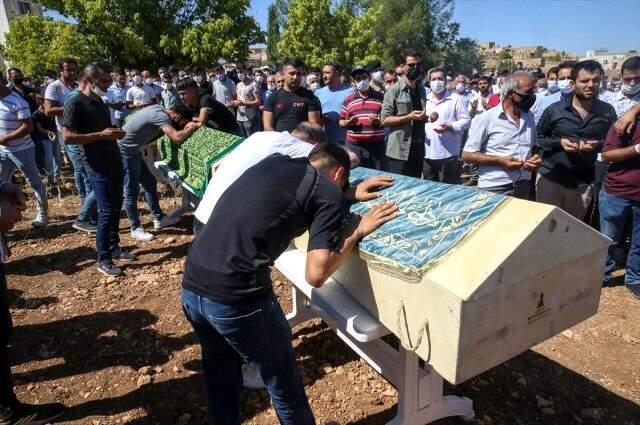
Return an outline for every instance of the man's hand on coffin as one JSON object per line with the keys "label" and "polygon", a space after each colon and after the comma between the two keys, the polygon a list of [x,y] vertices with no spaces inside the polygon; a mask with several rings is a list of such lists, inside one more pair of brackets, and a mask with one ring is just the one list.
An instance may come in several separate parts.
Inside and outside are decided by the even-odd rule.
{"label": "man's hand on coffin", "polygon": [[503,157],[501,160],[502,167],[508,170],[514,171],[515,170],[522,168],[525,163],[525,162],[520,160],[520,159],[513,157]]}
{"label": "man's hand on coffin", "polygon": [[539,168],[542,164],[542,159],[540,155],[539,154],[535,154],[524,162],[523,167],[525,169],[528,171],[534,171]]}
{"label": "man's hand on coffin", "polygon": [[380,190],[392,186],[394,182],[394,178],[391,176],[377,176],[365,180],[356,186],[352,194],[347,193],[347,198],[360,202],[363,202],[379,198],[381,195]]}
{"label": "man's hand on coffin", "polygon": [[560,138],[560,143],[565,152],[570,153],[574,153],[578,151],[578,143],[574,143],[572,140],[565,138]]}
{"label": "man's hand on coffin", "polygon": [[357,230],[359,238],[363,238],[372,233],[385,223],[397,217],[398,215],[399,207],[394,203],[382,203],[384,204],[379,204],[373,207],[366,213],[362,217],[358,226]]}

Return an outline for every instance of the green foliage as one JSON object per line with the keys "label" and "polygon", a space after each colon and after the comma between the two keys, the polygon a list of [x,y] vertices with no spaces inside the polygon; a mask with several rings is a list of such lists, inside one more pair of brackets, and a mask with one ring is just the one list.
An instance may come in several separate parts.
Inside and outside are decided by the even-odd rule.
{"label": "green foliage", "polygon": [[454,43],[453,47],[448,50],[445,55],[445,67],[450,75],[458,74],[471,75],[474,69],[481,74],[485,66],[485,60],[479,45],[473,40],[469,38],[461,38]]}
{"label": "green foliage", "polygon": [[512,56],[509,51],[505,50],[503,50],[499,52],[498,57],[499,60],[511,60],[512,58]]}
{"label": "green foliage", "polygon": [[541,46],[537,46],[533,56],[535,58],[542,58],[547,49]]}
{"label": "green foliage", "polygon": [[278,62],[279,55],[278,54],[277,45],[280,39],[280,24],[278,16],[278,10],[276,4],[271,4],[268,9],[267,48],[267,56],[270,63],[275,64]]}
{"label": "green foliage", "polygon": [[453,46],[459,30],[459,25],[451,21],[453,13],[453,0],[336,0],[290,0],[287,16],[287,23],[278,46],[278,57],[298,57],[304,60],[308,66],[317,67],[327,60],[333,60],[347,67],[357,64],[362,64],[374,59],[379,59],[387,66],[391,67],[398,63],[401,51],[406,48],[413,48],[419,51],[426,66],[431,66],[441,61],[446,50]]}
{"label": "green foliage", "polygon": [[57,61],[63,57],[72,57],[77,59],[81,62],[87,62],[95,59],[91,50],[87,48],[84,37],[78,33],[75,26],[62,22],[34,15],[26,15],[13,21],[10,30],[6,35],[6,45],[4,49],[4,56],[14,65],[20,68],[28,75],[42,74],[46,69],[57,69]]}
{"label": "green foliage", "polygon": [[254,19],[245,15],[251,0],[41,0],[44,6],[76,21],[74,28],[86,48],[91,49],[92,58],[109,61],[119,66],[153,67],[167,63],[210,65],[220,58],[231,60],[245,60],[249,52],[249,45],[263,41],[262,33]]}

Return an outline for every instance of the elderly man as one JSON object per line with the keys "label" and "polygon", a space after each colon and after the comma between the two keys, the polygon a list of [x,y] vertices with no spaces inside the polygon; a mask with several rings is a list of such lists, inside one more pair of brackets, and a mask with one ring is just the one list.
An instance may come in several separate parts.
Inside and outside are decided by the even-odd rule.
{"label": "elderly man", "polygon": [[386,153],[388,160],[388,172],[419,178],[422,176],[423,161],[425,154],[425,116],[424,111],[426,100],[426,93],[424,85],[420,83],[423,73],[420,53],[412,49],[405,49],[401,55],[402,64],[398,66],[399,73],[401,77],[385,94],[381,116],[383,126],[389,128]]}
{"label": "elderly man", "polygon": [[[537,142],[540,148],[543,160],[536,183],[536,199],[541,202],[552,204],[559,207],[580,220],[584,219],[592,200],[595,175],[594,167],[597,156],[609,128],[616,121],[616,114],[612,106],[596,98],[603,71],[601,65],[592,59],[577,63],[572,69],[570,84],[573,94],[564,101],[558,101],[546,109],[537,125]],[[560,71],[562,77],[563,67]]]}
{"label": "elderly man", "polygon": [[462,153],[463,161],[479,165],[479,173],[478,188],[523,199],[528,199],[530,187],[531,172],[538,168],[543,162],[538,154],[531,155],[536,141],[536,131],[533,115],[528,111],[535,100],[535,87],[533,78],[527,72],[517,71],[501,85],[502,95],[502,103],[473,119],[467,142]]}
{"label": "elderly man", "polygon": [[426,124],[426,135],[423,174],[425,179],[452,184],[459,183],[460,173],[458,161],[463,134],[470,125],[470,118],[467,110],[468,106],[464,94],[451,92],[445,88],[446,82],[446,72],[439,68],[431,69],[428,75],[429,84],[431,91],[427,97],[425,109],[425,115],[429,117],[430,122]]}

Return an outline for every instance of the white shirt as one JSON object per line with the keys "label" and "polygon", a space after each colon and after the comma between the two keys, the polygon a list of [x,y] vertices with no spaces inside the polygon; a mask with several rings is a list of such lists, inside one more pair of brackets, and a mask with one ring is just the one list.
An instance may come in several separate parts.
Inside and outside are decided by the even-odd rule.
{"label": "white shirt", "polygon": [[134,104],[134,105],[152,102],[156,97],[155,91],[152,88],[145,84],[141,86],[134,85],[129,88],[126,94],[126,100]]}
{"label": "white shirt", "polygon": [[[536,128],[533,115],[527,112],[523,112],[518,124],[507,114],[500,103],[498,105],[487,111],[472,122],[467,141],[463,150],[467,152],[481,152],[489,155],[501,157],[514,157],[524,161],[531,156],[531,150],[536,142]],[[479,165],[478,187],[494,187],[516,182],[523,179],[530,180],[531,173],[523,169],[510,171],[498,166],[488,165]]]}
{"label": "white shirt", "polygon": [[[236,85],[237,99],[246,102],[251,102],[255,100],[254,93],[260,94],[260,89],[257,83],[253,81],[246,83],[242,81]],[[237,106],[237,121],[248,121],[253,120],[258,109],[258,107]]]}
{"label": "white shirt", "polygon": [[[47,85],[45,92],[44,98],[47,100],[54,101],[57,103],[57,107],[64,107],[65,102],[66,98],[77,86],[75,83],[70,86],[66,85],[62,80],[58,79]],[[56,116],[55,119],[58,130],[61,131],[62,127],[62,122],[63,116]]]}
{"label": "white shirt", "polygon": [[468,110],[470,115],[473,108],[472,107],[472,102],[476,100],[478,101],[475,113],[472,119],[486,111],[482,103],[483,98],[488,104],[489,99],[492,94],[492,90],[488,90],[486,97],[482,95],[478,90],[478,92],[474,92],[470,99],[468,105]]}
{"label": "white shirt", "polygon": [[[439,116],[438,120],[434,123],[429,123],[425,124],[426,135],[425,148],[425,159],[443,159],[459,155],[463,132],[469,127],[471,121],[467,109],[467,104],[462,96],[456,95],[447,90],[442,99],[438,100],[433,93],[427,96],[425,110],[427,118],[433,112],[437,112]],[[447,122],[454,128],[439,135],[434,129]]]}
{"label": "white shirt", "polygon": [[227,106],[233,99],[236,94],[236,84],[228,77],[222,82],[216,79],[213,83],[213,92],[215,100]]}
{"label": "white shirt", "polygon": [[[30,119],[31,115],[28,103],[15,93],[11,92],[10,94],[0,99],[0,135],[5,135],[11,133],[20,127],[23,121]],[[0,145],[0,152],[18,152],[30,148],[34,146],[33,142],[29,134],[17,139],[11,140],[5,145]]]}
{"label": "white shirt", "polygon": [[195,218],[205,225],[209,219],[218,201],[226,189],[248,169],[272,154],[279,153],[294,158],[307,157],[315,145],[303,141],[291,135],[287,132],[258,132],[250,136],[229,154],[222,162],[213,175],[211,180],[208,184],[203,197],[195,213]]}

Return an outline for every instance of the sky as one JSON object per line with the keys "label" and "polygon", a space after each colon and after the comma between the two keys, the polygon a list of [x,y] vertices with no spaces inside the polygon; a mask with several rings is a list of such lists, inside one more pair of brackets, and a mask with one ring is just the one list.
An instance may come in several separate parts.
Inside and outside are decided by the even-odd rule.
{"label": "sky", "polygon": [[[542,45],[547,48],[567,51],[582,55],[588,50],[603,48],[609,49],[613,54],[629,50],[640,50],[640,0],[456,0],[453,20],[461,24],[460,36],[472,38],[479,42],[493,41],[499,44],[510,44],[515,47],[521,47]],[[251,0],[251,13],[266,30],[267,10],[272,0]]]}
{"label": "sky", "polygon": [[[472,38],[479,42],[493,41],[499,44],[510,44],[515,47],[522,47],[542,45],[546,48],[560,50],[582,55],[588,50],[604,48],[613,53],[623,52],[629,50],[640,50],[640,0],[456,0],[453,20],[460,23],[460,36]],[[265,31],[267,22],[267,9],[273,0],[251,0],[250,14],[254,16]],[[56,14],[48,14],[55,18],[61,18]]]}

